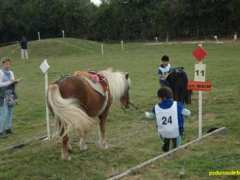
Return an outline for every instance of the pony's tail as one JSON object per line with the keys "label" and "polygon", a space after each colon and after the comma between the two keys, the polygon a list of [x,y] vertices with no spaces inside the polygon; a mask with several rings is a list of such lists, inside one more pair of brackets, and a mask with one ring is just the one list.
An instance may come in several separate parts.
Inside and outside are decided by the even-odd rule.
{"label": "pony's tail", "polygon": [[55,118],[58,122],[59,127],[57,131],[59,131],[57,133],[60,137],[64,137],[70,130],[75,129],[76,129],[79,135],[82,136],[86,134],[95,123],[96,121],[95,119],[90,117],[79,107],[78,102],[77,100],[72,98],[66,99],[62,98],[59,88],[57,84],[50,84],[48,88],[48,98],[47,96],[49,106]]}

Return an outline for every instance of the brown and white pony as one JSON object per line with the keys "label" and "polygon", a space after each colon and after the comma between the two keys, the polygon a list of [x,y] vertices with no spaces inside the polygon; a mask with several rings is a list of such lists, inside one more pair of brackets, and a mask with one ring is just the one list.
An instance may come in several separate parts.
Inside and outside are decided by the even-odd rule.
{"label": "brown and white pony", "polygon": [[110,107],[113,102],[120,102],[123,107],[128,108],[130,102],[129,99],[130,79],[128,73],[118,72],[119,71],[114,72],[110,69],[105,70],[97,72],[107,80],[108,86],[107,91],[105,97],[94,90],[85,77],[76,73],[72,76],[66,77],[55,82],[49,85],[48,90],[48,100],[49,108],[57,122],[58,128],[58,134],[62,139],[62,158],[65,160],[70,160],[69,151],[71,147],[69,143],[69,131],[73,129],[77,132],[80,138],[80,150],[84,150],[88,148],[85,142],[86,135],[93,126],[95,124],[99,123],[100,131],[99,137],[99,141],[100,147],[104,148],[108,147],[105,136],[105,129],[106,119],[108,115]]}

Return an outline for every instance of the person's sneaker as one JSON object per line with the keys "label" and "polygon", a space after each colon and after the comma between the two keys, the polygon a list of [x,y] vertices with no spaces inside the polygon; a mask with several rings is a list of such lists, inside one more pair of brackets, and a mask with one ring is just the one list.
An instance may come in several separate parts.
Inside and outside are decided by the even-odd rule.
{"label": "person's sneaker", "polygon": [[13,133],[11,129],[7,129],[6,132],[6,134],[12,134]]}

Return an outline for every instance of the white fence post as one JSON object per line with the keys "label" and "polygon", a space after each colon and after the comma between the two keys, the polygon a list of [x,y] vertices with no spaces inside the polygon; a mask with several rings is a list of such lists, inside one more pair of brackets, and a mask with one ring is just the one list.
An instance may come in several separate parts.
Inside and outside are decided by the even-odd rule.
{"label": "white fence post", "polygon": [[169,35],[167,31],[166,37],[166,41],[168,44],[169,40]]}
{"label": "white fence post", "polygon": [[47,100],[48,83],[48,70],[50,67],[48,64],[47,59],[46,59],[41,63],[40,68],[43,73],[45,77],[45,89],[44,87],[45,91],[45,104],[46,116],[47,132],[48,140],[50,140],[51,136],[50,127],[49,116],[49,112]]}
{"label": "white fence post", "polygon": [[198,126],[199,130],[198,137],[201,138],[202,136],[202,91],[199,91],[199,106],[198,104],[199,108],[199,113],[198,111],[199,115],[198,113],[199,125]]}
{"label": "white fence post", "polygon": [[65,33],[63,29],[62,31],[62,37],[64,40],[65,37]]}
{"label": "white fence post", "polygon": [[40,33],[39,31],[38,33],[38,40],[40,41],[41,40]]}
{"label": "white fence post", "polygon": [[48,139],[49,141],[51,137],[49,136],[51,136],[50,133],[51,135],[50,129],[49,114],[48,104],[47,99],[48,84],[48,72],[46,72],[45,75],[45,99],[46,113],[46,117],[47,129],[47,133]]}
{"label": "white fence post", "polygon": [[101,47],[101,53],[103,57],[104,54],[104,47],[102,42]]}
{"label": "white fence post", "polygon": [[124,42],[125,41],[121,40],[121,50],[124,50]]}

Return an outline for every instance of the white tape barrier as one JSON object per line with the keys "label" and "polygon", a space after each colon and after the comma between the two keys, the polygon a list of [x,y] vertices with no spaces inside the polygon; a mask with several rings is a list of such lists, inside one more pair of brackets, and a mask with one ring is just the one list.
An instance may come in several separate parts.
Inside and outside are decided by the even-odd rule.
{"label": "white tape barrier", "polygon": [[108,180],[115,180],[120,179],[146,166],[161,158],[165,157],[179,150],[183,149],[188,146],[192,144],[194,144],[198,142],[207,137],[220,132],[227,129],[224,127],[222,127],[212,132],[202,136],[202,137],[189,142],[183,145],[182,145],[175,149],[169,151],[169,152],[161,154],[155,157],[140,164],[136,166],[131,168],[124,172],[115,176],[109,178]]}

